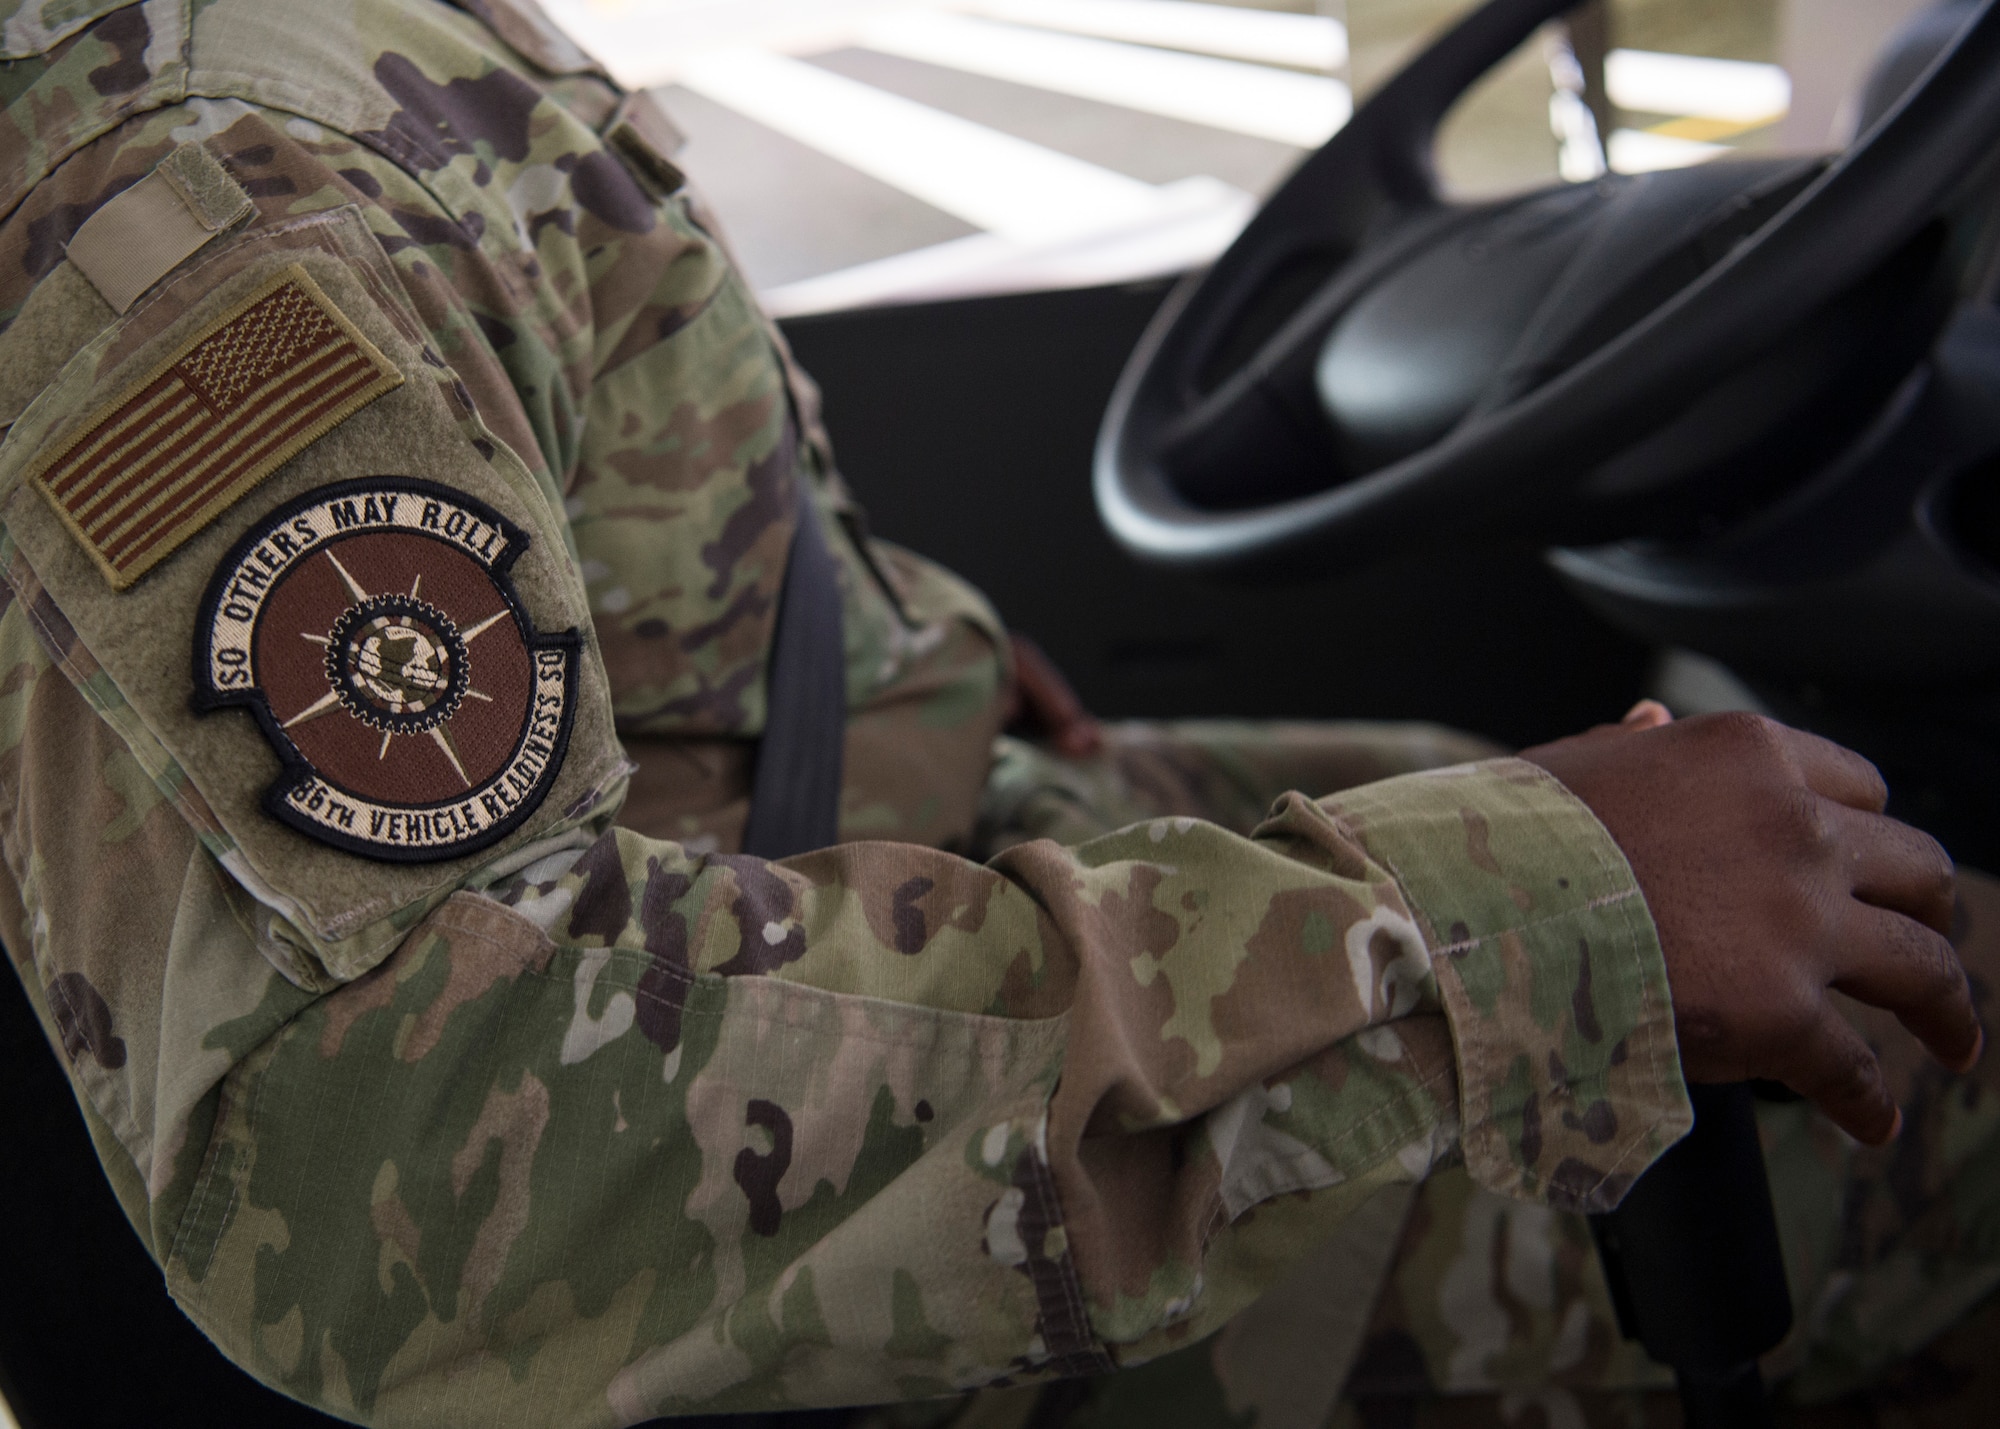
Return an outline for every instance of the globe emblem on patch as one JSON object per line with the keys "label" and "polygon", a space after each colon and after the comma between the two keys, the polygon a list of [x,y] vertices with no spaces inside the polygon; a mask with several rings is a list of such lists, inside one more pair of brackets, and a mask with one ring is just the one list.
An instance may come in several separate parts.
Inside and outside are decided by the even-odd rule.
{"label": "globe emblem on patch", "polygon": [[348,712],[384,733],[418,733],[447,723],[470,688],[470,663],[466,640],[447,614],[412,595],[379,597],[349,607],[325,638],[328,680]]}

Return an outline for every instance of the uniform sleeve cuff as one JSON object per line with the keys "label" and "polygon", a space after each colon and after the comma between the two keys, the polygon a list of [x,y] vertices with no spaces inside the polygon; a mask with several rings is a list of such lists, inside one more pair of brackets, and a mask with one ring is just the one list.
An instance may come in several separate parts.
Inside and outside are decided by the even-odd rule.
{"label": "uniform sleeve cuff", "polygon": [[1624,855],[1589,809],[1548,772],[1519,759],[1500,759],[1381,781],[1323,801],[1396,879],[1424,928],[1458,1060],[1463,1149],[1469,1171],[1482,1187],[1576,1211],[1599,1212],[1615,1206],[1632,1182],[1693,1124],[1679,1063],[1665,966],[1654,922]]}

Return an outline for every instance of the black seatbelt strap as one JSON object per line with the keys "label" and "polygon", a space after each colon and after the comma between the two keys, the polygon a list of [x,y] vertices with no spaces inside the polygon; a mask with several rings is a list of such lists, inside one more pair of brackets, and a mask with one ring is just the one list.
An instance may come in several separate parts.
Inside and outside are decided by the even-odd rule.
{"label": "black seatbelt strap", "polygon": [[837,836],[846,719],[844,642],[841,600],[832,553],[827,545],[803,470],[795,475],[797,519],[781,589],[767,680],[767,722],[755,758],[750,811],[742,850],[760,858],[776,859],[832,845]]}

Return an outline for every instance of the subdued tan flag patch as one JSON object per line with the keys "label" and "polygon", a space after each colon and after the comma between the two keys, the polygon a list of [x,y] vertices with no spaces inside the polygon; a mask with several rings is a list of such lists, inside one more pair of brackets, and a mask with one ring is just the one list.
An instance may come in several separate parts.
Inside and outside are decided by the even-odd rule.
{"label": "subdued tan flag patch", "polygon": [[332,303],[299,265],[283,270],[188,341],[178,352],[83,422],[76,434],[39,459],[30,474],[114,588],[123,590],[295,455],[376,398],[402,384],[402,374]]}

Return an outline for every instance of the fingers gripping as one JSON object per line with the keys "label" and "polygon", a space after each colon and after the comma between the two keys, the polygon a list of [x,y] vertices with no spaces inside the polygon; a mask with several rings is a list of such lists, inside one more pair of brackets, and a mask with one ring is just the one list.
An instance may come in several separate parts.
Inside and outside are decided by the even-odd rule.
{"label": "fingers gripping", "polygon": [[1808,787],[1821,797],[1853,809],[1879,815],[1886,806],[1888,791],[1882,775],[1868,759],[1844,747],[1819,736],[1785,726],[1772,724],[1768,727],[1780,735]]}
{"label": "fingers gripping", "polygon": [[1849,856],[1851,893],[1860,901],[1913,918],[1941,936],[1948,936],[1952,926],[1955,888],[1953,864],[1941,845],[1923,832],[1885,816],[1829,805],[1826,812],[1837,828],[1841,845]]}
{"label": "fingers gripping", "polygon": [[1892,1012],[1938,1061],[1957,1073],[1970,1069],[1984,1041],[1964,970],[1950,942],[1927,927],[1897,913],[1858,902],[1852,905],[1843,938],[1845,965],[1832,984],[1842,992]]}
{"label": "fingers gripping", "polygon": [[1863,1038],[1830,1004],[1822,1002],[1811,1032],[1793,1042],[1788,1054],[1773,1068],[1779,1079],[1812,1101],[1841,1128],[1866,1145],[1882,1145],[1896,1137],[1903,1119],[1874,1053]]}

